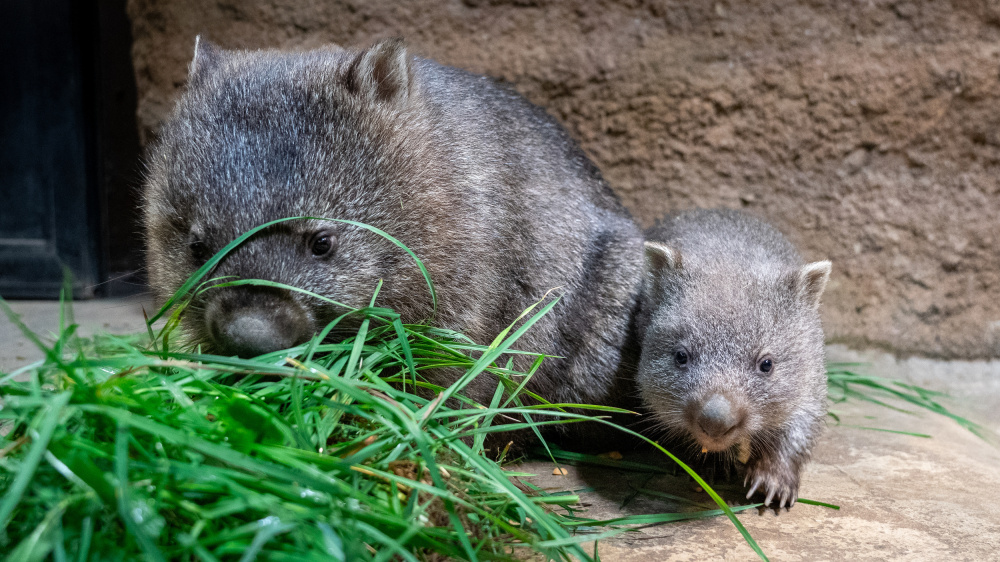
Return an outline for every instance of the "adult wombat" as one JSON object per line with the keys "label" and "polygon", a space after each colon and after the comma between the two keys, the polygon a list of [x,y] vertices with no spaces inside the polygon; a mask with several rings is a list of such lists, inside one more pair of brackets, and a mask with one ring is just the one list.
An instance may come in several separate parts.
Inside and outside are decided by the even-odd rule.
{"label": "adult wombat", "polygon": [[[197,43],[187,86],[150,153],[144,206],[150,283],[160,300],[170,296],[206,259],[244,231],[276,218],[312,216],[354,220],[378,227],[399,239],[421,258],[437,288],[439,305],[434,319],[428,288],[413,260],[394,245],[364,229],[329,221],[291,221],[261,233],[227,256],[211,275],[264,279],[296,286],[355,307],[366,307],[380,278],[385,282],[376,304],[396,309],[406,322],[429,320],[485,343],[554,287],[563,298],[518,344],[518,348],[563,357],[545,361],[529,388],[555,402],[614,403],[614,380],[642,281],[642,234],[591,163],[552,117],[497,81],[412,56],[400,40],[385,40],[364,51],[329,48],[304,52],[224,51],[203,41]],[[242,286],[206,291],[183,319],[191,336],[207,352],[251,356],[291,346],[309,338],[345,310],[295,292]],[[483,377],[472,386],[472,397],[487,401],[497,384]]]}
{"label": "adult wombat", "polygon": [[751,482],[748,498],[759,488],[766,492],[765,505],[777,496],[780,507],[795,504],[801,470],[821,429],[826,410],[826,385],[823,336],[818,308],[832,265],[827,261],[805,264],[791,243],[768,224],[736,211],[702,210],[674,214],[646,233],[647,278],[636,321],[643,348],[636,380],[644,403],[667,435],[693,441],[702,452],[721,452],[724,459],[746,463],[746,482]]}

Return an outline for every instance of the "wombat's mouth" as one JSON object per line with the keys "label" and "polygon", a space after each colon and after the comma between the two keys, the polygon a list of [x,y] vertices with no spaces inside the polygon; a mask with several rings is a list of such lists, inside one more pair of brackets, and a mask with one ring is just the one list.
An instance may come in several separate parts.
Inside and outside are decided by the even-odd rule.
{"label": "wombat's mouth", "polygon": [[741,427],[733,427],[728,432],[721,436],[711,436],[700,428],[693,427],[689,426],[689,431],[694,439],[704,452],[719,452],[727,450],[731,448],[742,440],[744,432]]}

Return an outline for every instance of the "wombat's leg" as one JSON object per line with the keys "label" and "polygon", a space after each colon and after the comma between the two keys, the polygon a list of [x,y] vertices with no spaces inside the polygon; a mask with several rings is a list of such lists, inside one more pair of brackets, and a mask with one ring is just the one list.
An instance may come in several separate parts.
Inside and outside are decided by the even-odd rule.
{"label": "wombat's leg", "polygon": [[777,497],[779,501],[779,507],[792,506],[797,499],[797,492],[799,484],[798,463],[793,463],[772,455],[750,459],[744,484],[750,484],[750,488],[746,497],[751,498],[758,489],[767,493],[763,504],[770,506],[772,499]]}
{"label": "wombat's leg", "polygon": [[752,453],[747,463],[744,485],[750,485],[747,496],[748,500],[759,490],[766,493],[764,504],[770,506],[772,500],[777,499],[779,508],[793,506],[797,499],[801,468],[809,458],[809,437],[794,432],[775,435],[770,439],[755,441],[752,445]]}

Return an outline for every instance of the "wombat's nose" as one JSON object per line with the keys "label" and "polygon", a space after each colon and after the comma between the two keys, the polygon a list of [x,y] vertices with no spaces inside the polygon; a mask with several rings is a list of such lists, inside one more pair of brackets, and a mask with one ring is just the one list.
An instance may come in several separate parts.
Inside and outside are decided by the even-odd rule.
{"label": "wombat's nose", "polygon": [[267,318],[258,310],[249,310],[235,316],[229,323],[222,327],[221,334],[226,347],[242,357],[250,357],[293,346],[297,343],[295,334],[281,328],[284,322],[277,321],[273,318]]}
{"label": "wombat's nose", "polygon": [[251,357],[274,351],[291,347],[306,340],[311,335],[311,324],[299,306],[292,301],[275,296],[254,292],[250,295],[236,293],[223,296],[209,304],[206,311],[206,320],[212,337],[220,352],[227,354],[235,354],[241,357]]}
{"label": "wombat's nose", "polygon": [[698,425],[709,437],[716,438],[722,437],[734,428],[741,421],[730,401],[720,394],[712,394],[703,404],[697,418]]}

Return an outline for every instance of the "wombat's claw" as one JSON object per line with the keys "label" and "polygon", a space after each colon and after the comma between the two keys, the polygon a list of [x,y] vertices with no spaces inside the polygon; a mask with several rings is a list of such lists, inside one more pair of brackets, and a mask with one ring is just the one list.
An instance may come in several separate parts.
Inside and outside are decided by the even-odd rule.
{"label": "wombat's claw", "polygon": [[775,493],[775,489],[770,489],[764,501],[764,505],[769,507]]}
{"label": "wombat's claw", "polygon": [[[792,486],[774,481],[774,479],[759,475],[754,475],[752,484],[746,496],[749,500],[760,489],[766,490],[767,493],[763,502],[765,506],[770,507],[772,500],[777,499],[777,509],[793,506],[797,500],[797,491]],[[744,485],[750,480],[750,474],[745,478]]]}
{"label": "wombat's claw", "polygon": [[[790,508],[796,503],[797,499],[797,492],[791,492],[788,498],[788,503],[787,507]],[[781,507],[785,507],[786,496],[782,495]]]}
{"label": "wombat's claw", "polygon": [[[781,509],[786,507],[786,502],[788,508],[792,507],[797,499],[795,493],[790,491],[786,489],[782,492],[779,504],[777,509]],[[770,495],[769,493],[768,499],[770,499]]]}

